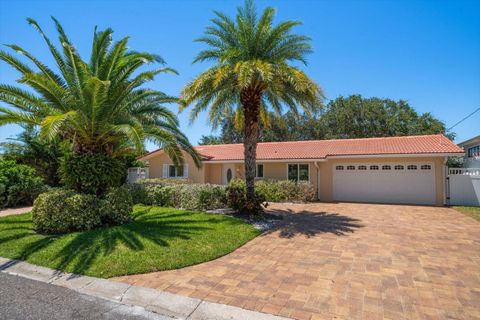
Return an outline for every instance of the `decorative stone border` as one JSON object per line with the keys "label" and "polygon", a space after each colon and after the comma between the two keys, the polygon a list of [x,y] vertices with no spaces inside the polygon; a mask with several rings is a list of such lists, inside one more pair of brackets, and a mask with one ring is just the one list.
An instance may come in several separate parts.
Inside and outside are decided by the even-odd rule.
{"label": "decorative stone border", "polygon": [[4,258],[0,257],[0,271],[6,273],[63,287],[85,294],[124,304],[143,308],[148,311],[178,319],[193,320],[287,320],[287,318],[272,315],[248,310],[232,306],[214,303],[157,290],[127,284],[120,282],[63,272],[44,267],[33,265],[26,262]]}

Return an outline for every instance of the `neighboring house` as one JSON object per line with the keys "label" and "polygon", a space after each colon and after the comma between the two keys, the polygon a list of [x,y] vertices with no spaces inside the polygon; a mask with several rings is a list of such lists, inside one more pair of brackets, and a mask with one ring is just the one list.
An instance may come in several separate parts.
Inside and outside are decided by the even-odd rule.
{"label": "neighboring house", "polygon": [[480,135],[460,143],[458,145],[463,148],[465,152],[464,163],[464,167],[467,168],[480,168]]}
{"label": "neighboring house", "polygon": [[[443,205],[445,201],[445,164],[447,157],[463,155],[463,150],[442,135],[427,135],[421,136],[303,141],[259,143],[257,147],[257,179],[308,181],[316,187],[319,201],[343,201]],[[207,145],[194,147],[203,156],[202,168],[196,168],[191,158],[187,157],[184,166],[175,167],[169,157],[160,149],[141,156],[139,160],[146,162],[149,167],[149,178],[187,178],[195,183],[227,184],[232,178],[244,178],[244,156],[242,143],[227,145]]]}

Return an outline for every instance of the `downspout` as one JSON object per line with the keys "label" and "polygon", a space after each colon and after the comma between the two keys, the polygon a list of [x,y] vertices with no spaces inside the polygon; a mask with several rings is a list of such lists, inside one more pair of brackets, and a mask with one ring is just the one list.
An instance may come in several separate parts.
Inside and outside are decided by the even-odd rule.
{"label": "downspout", "polygon": [[449,205],[450,203],[450,184],[448,173],[448,167],[446,166],[447,160],[448,162],[448,157],[445,157],[443,163],[442,174],[443,182],[443,204],[445,205]]}
{"label": "downspout", "polygon": [[318,161],[315,161],[314,164],[316,168],[317,172],[317,179],[316,190],[317,200],[320,200],[320,171],[318,163]]}

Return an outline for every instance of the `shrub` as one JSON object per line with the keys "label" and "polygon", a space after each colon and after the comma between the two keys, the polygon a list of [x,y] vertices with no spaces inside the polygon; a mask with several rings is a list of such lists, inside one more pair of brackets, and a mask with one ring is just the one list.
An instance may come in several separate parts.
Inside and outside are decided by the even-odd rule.
{"label": "shrub", "polygon": [[104,225],[115,225],[127,223],[133,221],[133,204],[132,197],[129,191],[126,187],[117,187],[109,190],[106,194],[104,198],[100,200],[100,211],[102,223]]}
{"label": "shrub", "polygon": [[195,184],[193,185],[186,185],[180,188],[179,197],[179,202],[178,207],[185,209],[194,210],[208,210],[222,208],[226,207],[226,191],[225,187],[217,185],[203,184]]}
{"label": "shrub", "polygon": [[227,202],[230,207],[235,210],[240,212],[244,211],[252,213],[254,215],[261,215],[263,212],[263,206],[266,206],[265,202],[266,200],[265,195],[256,191],[255,193],[255,197],[253,202],[248,202],[246,196],[246,185],[244,180],[238,179],[233,179],[227,188]]}
{"label": "shrub", "polygon": [[16,163],[15,161],[9,160],[5,161],[0,161],[0,205],[3,206],[31,205],[36,197],[42,192],[46,190],[46,187],[43,182],[43,179],[37,176],[34,169],[26,165]]}
{"label": "shrub", "polygon": [[44,233],[63,233],[82,230],[89,230],[101,225],[101,220],[98,200],[95,195],[76,194],[73,190],[59,189],[53,189],[40,195],[35,201],[32,213],[33,226],[36,231]]}
{"label": "shrub", "polygon": [[91,194],[81,194],[69,189],[53,189],[40,195],[35,201],[32,213],[33,226],[37,232],[53,234],[65,233],[75,231],[80,231],[89,230],[106,225],[113,225],[126,223],[132,220],[133,204],[128,189],[122,187],[109,190],[103,199]]}
{"label": "shrub", "polygon": [[141,184],[162,185],[182,185],[189,184],[193,183],[189,180],[184,178],[177,178],[173,179],[165,178],[151,178],[147,179],[142,179],[137,182]]}
{"label": "shrub", "polygon": [[[306,182],[298,182],[287,180],[278,181],[260,180],[255,183],[255,190],[257,198],[256,202],[252,205],[257,206],[265,201],[272,202],[281,202],[285,201],[302,202],[315,201],[316,191],[314,186]],[[230,182],[227,191],[228,205],[235,210],[242,210],[246,204],[246,189],[245,182],[240,179],[235,179]]]}
{"label": "shrub", "polygon": [[126,170],[125,163],[118,159],[113,158],[103,154],[96,154],[90,155],[84,154],[80,155],[68,154],[62,158],[60,165],[60,176],[66,188],[73,189],[81,193],[101,195],[105,193],[109,188],[121,186],[125,180],[126,174]]}
{"label": "shrub", "polygon": [[162,181],[162,184],[153,184],[145,183],[131,184],[127,186],[128,190],[132,194],[133,202],[137,204],[153,205],[180,208],[192,210],[208,210],[222,208],[226,207],[226,189],[224,186],[207,184],[183,184],[179,183],[167,184],[168,181]]}

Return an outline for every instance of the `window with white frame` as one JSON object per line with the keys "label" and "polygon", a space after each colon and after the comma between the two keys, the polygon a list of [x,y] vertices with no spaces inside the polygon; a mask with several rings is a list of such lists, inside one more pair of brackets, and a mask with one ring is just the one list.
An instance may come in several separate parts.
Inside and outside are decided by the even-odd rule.
{"label": "window with white frame", "polygon": [[262,164],[257,164],[256,167],[256,178],[264,178],[264,165]]}
{"label": "window with white frame", "polygon": [[288,180],[299,181],[309,181],[309,165],[307,164],[288,164],[287,169]]}
{"label": "window with white frame", "polygon": [[186,165],[182,165],[176,166],[172,164],[164,164],[163,167],[163,177],[166,178],[187,178],[188,176],[188,166]]}
{"label": "window with white frame", "polygon": [[476,157],[480,156],[480,145],[475,146],[470,148],[468,148],[467,154],[468,152],[468,157]]}

